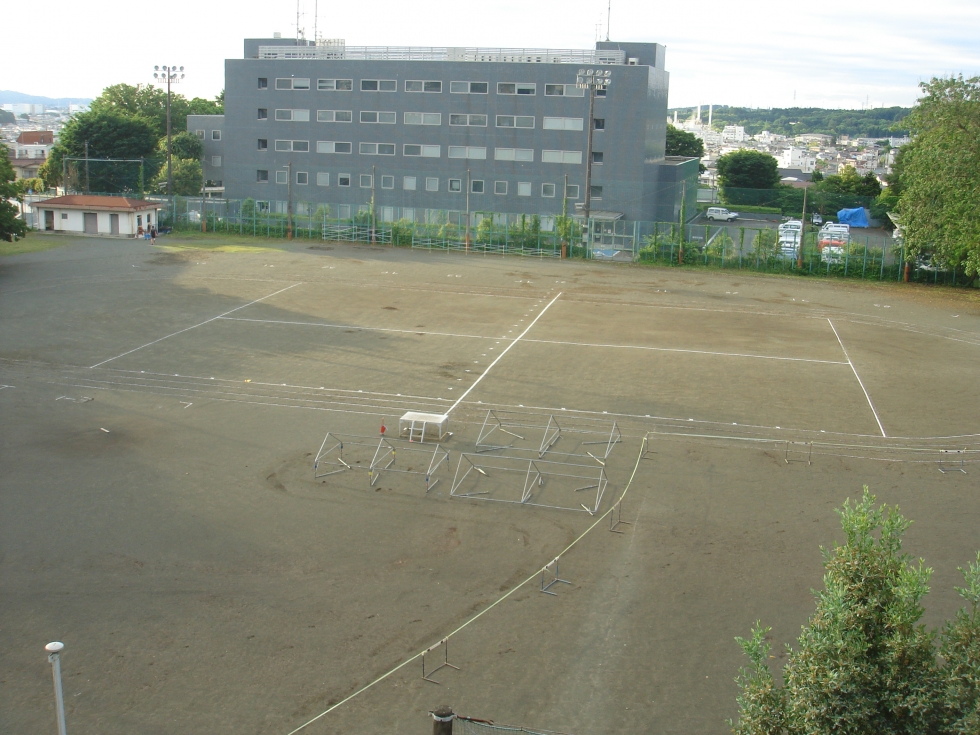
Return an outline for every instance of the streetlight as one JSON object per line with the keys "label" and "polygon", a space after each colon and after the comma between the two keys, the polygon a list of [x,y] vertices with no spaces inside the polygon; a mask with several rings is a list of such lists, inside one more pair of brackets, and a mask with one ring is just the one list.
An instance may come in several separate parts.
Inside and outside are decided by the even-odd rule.
{"label": "streetlight", "polygon": [[171,84],[175,84],[185,78],[183,66],[177,67],[173,65],[166,65],[162,66],[154,66],[154,79],[161,83],[166,80],[167,88],[166,117],[167,147],[167,195],[172,196],[172,145],[171,122]]}
{"label": "streetlight", "polygon": [[61,676],[60,655],[65,646],[62,642],[55,641],[50,643],[45,646],[45,650],[48,654],[48,661],[51,663],[55,697],[57,724],[59,735],[66,735],[66,728],[63,693]]}
{"label": "streetlight", "polygon": [[589,90],[588,138],[587,146],[585,194],[583,212],[584,212],[586,228],[588,229],[591,206],[591,187],[593,143],[594,124],[593,120],[594,110],[594,102],[597,90],[606,90],[612,81],[610,70],[592,69],[579,69],[577,74],[576,83],[577,88]]}

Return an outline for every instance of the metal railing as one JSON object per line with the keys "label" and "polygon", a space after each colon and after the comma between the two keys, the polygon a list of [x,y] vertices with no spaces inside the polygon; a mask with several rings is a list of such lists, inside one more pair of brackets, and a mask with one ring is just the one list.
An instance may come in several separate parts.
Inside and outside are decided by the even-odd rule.
{"label": "metal railing", "polygon": [[621,50],[561,49],[472,47],[361,46],[348,46],[338,43],[322,43],[317,45],[303,46],[259,46],[258,59],[374,60],[494,62],[515,63],[544,63],[610,65],[622,65],[626,63],[626,53]]}

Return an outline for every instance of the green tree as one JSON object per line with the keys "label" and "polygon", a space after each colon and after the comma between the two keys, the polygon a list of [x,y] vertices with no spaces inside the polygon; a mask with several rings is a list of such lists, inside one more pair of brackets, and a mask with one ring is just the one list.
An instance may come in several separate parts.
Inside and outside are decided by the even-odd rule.
{"label": "green tree", "polygon": [[[62,162],[65,157],[81,158],[85,156],[85,143],[88,142],[88,158],[93,159],[132,159],[149,158],[148,165],[153,163],[158,139],[151,124],[143,117],[131,117],[114,110],[90,110],[73,117],[62,130],[58,142],[38,172],[49,187],[61,182]],[[134,192],[139,190],[139,164],[114,164],[93,162],[88,166],[88,190],[99,192]],[[76,186],[85,184],[76,178],[72,180]]]}
{"label": "green tree", "polygon": [[[968,584],[958,591],[969,603],[943,631],[938,652],[935,644],[939,634],[920,623],[931,570],[901,552],[902,538],[910,523],[894,508],[878,507],[865,486],[862,500],[852,505],[849,501],[838,511],[846,542],[824,552],[824,589],[816,594],[816,611],[799,637],[797,650],[789,649],[781,686],[777,685],[768,666],[767,629],[757,623],[749,639],[736,639],[750,659],[735,681],[740,685],[738,722],[729,722],[735,735],[920,735],[975,734],[980,697],[980,562],[961,570]],[[941,651],[945,665],[936,656]]]}
{"label": "green tree", "polygon": [[666,150],[665,154],[669,156],[679,156],[696,157],[700,158],[704,156],[704,148],[703,141],[693,134],[679,129],[668,123],[666,135]]}
{"label": "green tree", "polygon": [[[200,138],[189,132],[185,131],[172,136],[172,157],[175,159],[191,159],[200,160],[204,153],[204,145]],[[165,160],[167,149],[167,139],[164,135],[160,140],[158,147],[159,155]]]}
{"label": "green tree", "polygon": [[741,149],[721,156],[718,160],[716,167],[723,200],[730,204],[763,205],[770,206],[773,198],[767,192],[776,189],[781,182],[776,159],[767,153],[746,149]]}
{"label": "green tree", "polygon": [[902,190],[899,207],[908,260],[912,260],[922,252],[932,250],[949,264],[963,266],[967,274],[975,276],[980,270],[980,76],[967,79],[959,77],[935,78],[921,85],[923,95],[906,121],[916,138],[910,150],[903,153]]}
{"label": "green tree", "polygon": [[[173,194],[180,196],[192,196],[201,194],[203,182],[202,166],[199,160],[174,158],[172,162]],[[167,183],[167,170],[164,164],[154,180],[154,187],[159,191],[165,191]]]}
{"label": "green tree", "polygon": [[196,97],[188,101],[187,106],[187,114],[192,115],[220,115],[224,113],[223,101],[224,91],[213,100],[209,100],[202,98]]}
{"label": "green tree", "polygon": [[0,142],[0,240],[10,242],[16,237],[23,237],[27,230],[26,223],[16,215],[20,213],[11,200],[18,200],[22,195],[15,181],[16,175],[8,157],[8,148]]}
{"label": "green tree", "polygon": [[881,192],[881,186],[874,172],[869,172],[863,176],[858,175],[854,166],[846,166],[841,174],[826,176],[819,184],[819,190],[840,194],[851,194],[857,196],[872,198],[877,197]]}
{"label": "green tree", "polygon": [[16,116],[12,112],[5,110],[0,109],[0,125],[12,124],[16,122]]}

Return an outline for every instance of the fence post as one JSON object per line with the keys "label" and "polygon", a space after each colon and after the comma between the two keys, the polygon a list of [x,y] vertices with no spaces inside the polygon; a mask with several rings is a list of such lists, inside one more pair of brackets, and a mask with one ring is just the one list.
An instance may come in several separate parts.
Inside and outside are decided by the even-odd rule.
{"label": "fence post", "polygon": [[456,716],[448,705],[443,705],[430,712],[433,719],[433,735],[452,735],[453,731],[453,721]]}

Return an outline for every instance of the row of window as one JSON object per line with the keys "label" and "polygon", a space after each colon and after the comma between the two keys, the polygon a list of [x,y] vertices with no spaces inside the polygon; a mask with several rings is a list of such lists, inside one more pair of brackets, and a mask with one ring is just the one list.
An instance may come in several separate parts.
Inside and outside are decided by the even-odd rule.
{"label": "row of window", "polygon": [[[537,83],[498,82],[496,86],[496,95],[513,95],[536,96]],[[450,94],[489,94],[490,84],[484,81],[450,81],[449,86]],[[443,82],[436,80],[405,80],[404,85],[404,92],[427,93],[443,93]],[[578,87],[574,84],[555,84],[544,84],[544,96],[584,97],[585,90]],[[360,79],[360,91],[398,92],[398,80],[368,79]],[[354,91],[354,79],[317,79],[315,88],[319,91]],[[275,90],[308,91],[312,89],[310,78],[275,78]],[[258,77],[258,89],[267,89],[269,85],[267,77]]]}
{"label": "row of window", "polygon": [[[561,117],[543,116],[541,129],[550,130],[583,131],[584,127],[584,119],[579,117]],[[464,126],[487,127],[489,118],[488,114],[450,113],[448,117],[449,126]],[[535,116],[495,115],[495,127],[534,129],[535,125]],[[407,125],[422,125],[441,126],[443,113],[403,112],[403,122]],[[397,124],[397,113],[393,111],[366,111],[359,111],[359,122],[366,124]],[[316,121],[328,123],[351,123],[353,119],[353,110],[316,110]],[[311,118],[311,109],[275,109],[274,116],[275,121],[309,122]],[[605,119],[594,119],[595,130],[605,130]],[[258,108],[258,119],[268,119],[268,108]]]}
{"label": "row of window", "polygon": [[[402,176],[402,189],[406,191],[419,191],[420,176]],[[440,177],[421,177],[426,192],[440,192]],[[445,190],[452,193],[460,193],[464,192],[463,179],[457,178],[448,178]],[[375,185],[375,178],[373,174],[361,174],[357,177],[359,188],[373,189]],[[541,183],[540,188],[540,196],[553,199],[556,195],[556,183]],[[340,187],[351,187],[354,176],[348,173],[335,174],[335,184]],[[532,196],[532,182],[516,182],[516,196]],[[315,172],[315,182],[317,186],[326,187],[331,186],[331,174],[327,172]],[[493,194],[498,195],[507,195],[509,190],[509,181],[498,180],[493,182]],[[470,180],[470,192],[474,194],[487,193],[485,180]],[[380,188],[390,190],[395,188],[395,175],[380,175]],[[297,171],[295,175],[295,185],[309,185],[311,181],[309,172]],[[568,184],[566,190],[566,199],[579,199],[579,184]],[[275,173],[275,183],[283,185],[288,184],[288,171],[278,169]],[[269,171],[259,169],[256,173],[256,182],[261,183],[270,183]],[[592,198],[601,198],[602,186],[591,186]]]}
{"label": "row of window", "polygon": [[[494,147],[493,152],[493,160],[502,161],[534,162],[534,149],[503,147]],[[582,151],[572,150],[546,150],[541,150],[541,162],[546,163],[582,164]],[[448,145],[447,150],[447,157],[451,159],[487,160],[487,146],[460,146]],[[402,144],[402,156],[413,157],[441,158],[442,145]],[[383,155],[394,156],[397,152],[397,145],[393,143],[359,142],[357,152],[361,155]],[[351,154],[353,150],[353,142],[329,141],[315,141],[315,152],[325,154]],[[310,152],[310,140],[274,140],[274,148],[275,152],[295,152],[306,153]],[[268,139],[258,139],[257,150],[268,150]],[[602,163],[602,153],[593,152],[593,163]]]}
{"label": "row of window", "polygon": [[[211,130],[211,139],[217,141],[221,140],[221,130]],[[204,140],[206,136],[206,131],[199,129],[194,131],[194,133],[199,139]]]}

